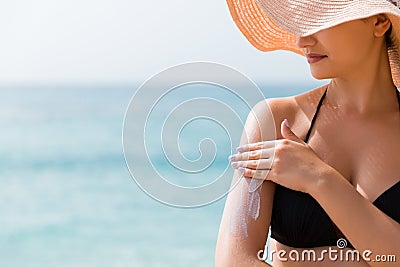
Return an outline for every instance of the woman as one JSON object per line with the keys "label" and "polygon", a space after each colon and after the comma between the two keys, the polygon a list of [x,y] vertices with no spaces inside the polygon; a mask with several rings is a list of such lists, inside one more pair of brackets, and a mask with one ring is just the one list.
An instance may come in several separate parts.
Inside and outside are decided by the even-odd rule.
{"label": "woman", "polygon": [[[283,49],[306,55],[312,75],[317,79],[332,79],[327,85],[293,97],[269,99],[256,105],[248,116],[238,153],[230,157],[236,178],[243,176],[228,195],[221,223],[216,250],[216,266],[269,266],[259,259],[271,225],[269,252],[276,252],[269,259],[273,266],[399,266],[400,256],[400,128],[400,98],[397,88],[400,84],[400,59],[399,55],[400,21],[400,12],[397,1],[377,0],[260,0],[258,4],[248,0],[228,0],[230,11],[235,21],[248,40],[257,48],[264,51]],[[255,192],[247,187],[256,179],[263,182],[259,190],[259,206],[255,216],[239,206],[247,205],[252,193],[243,199],[243,192]],[[242,231],[231,231],[234,223],[239,225]],[[345,248],[338,241],[348,243]],[[241,216],[235,215],[239,209]]]}

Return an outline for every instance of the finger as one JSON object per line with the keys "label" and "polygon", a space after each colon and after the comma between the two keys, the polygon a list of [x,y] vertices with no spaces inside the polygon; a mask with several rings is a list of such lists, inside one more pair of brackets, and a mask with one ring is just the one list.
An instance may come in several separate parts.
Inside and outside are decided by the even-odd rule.
{"label": "finger", "polygon": [[270,149],[265,149],[257,150],[246,152],[234,154],[229,157],[229,160],[233,162],[233,161],[237,161],[252,160],[264,158],[270,158],[273,156],[274,150],[273,148],[268,148]]}
{"label": "finger", "polygon": [[267,180],[267,177],[269,173],[271,170],[254,170],[246,168],[239,168],[238,170],[244,177],[258,179],[263,180]]}
{"label": "finger", "polygon": [[264,159],[254,160],[242,161],[232,162],[231,165],[233,168],[237,169],[241,167],[255,170],[256,169],[270,169],[272,165],[273,161],[271,157],[270,159]]}
{"label": "finger", "polygon": [[286,119],[282,121],[281,126],[281,133],[284,138],[290,140],[300,143],[304,144],[304,141],[297,136],[291,129],[289,125],[289,123],[287,119]]}
{"label": "finger", "polygon": [[276,140],[273,140],[269,141],[265,141],[243,145],[236,148],[237,152],[241,153],[254,150],[265,149],[271,148],[275,146],[275,144]]}

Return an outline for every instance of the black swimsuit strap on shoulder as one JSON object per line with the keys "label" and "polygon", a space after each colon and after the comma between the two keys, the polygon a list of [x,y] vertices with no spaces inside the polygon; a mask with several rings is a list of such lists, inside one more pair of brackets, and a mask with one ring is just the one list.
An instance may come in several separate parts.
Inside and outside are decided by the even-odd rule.
{"label": "black swimsuit strap on shoulder", "polygon": [[312,119],[311,124],[308,131],[306,136],[304,140],[304,142],[306,142],[307,143],[310,136],[311,132],[312,129],[318,114],[319,110],[322,105],[324,99],[327,93],[328,87],[326,87],[325,91],[320,100],[318,104],[315,112]]}
{"label": "black swimsuit strap on shoulder", "polygon": [[[316,110],[314,114],[309,128],[306,136],[304,140],[304,142],[308,142],[311,132],[313,128],[313,126],[315,122],[319,111],[326,96],[328,88],[328,86],[327,86],[317,106]],[[400,92],[395,87],[397,99],[398,101],[399,109],[400,111]]]}

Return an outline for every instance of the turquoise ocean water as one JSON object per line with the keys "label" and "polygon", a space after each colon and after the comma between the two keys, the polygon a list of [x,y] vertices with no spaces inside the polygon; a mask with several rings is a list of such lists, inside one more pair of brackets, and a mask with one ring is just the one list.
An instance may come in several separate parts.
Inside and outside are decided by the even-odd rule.
{"label": "turquoise ocean water", "polygon": [[[56,86],[4,87],[0,90],[1,153],[0,159],[0,266],[18,267],[23,266],[183,266],[213,266],[215,245],[225,198],[200,208],[190,209],[175,208],[156,201],[144,193],[132,179],[125,164],[121,141],[123,119],[126,108],[137,87],[133,86]],[[207,127],[199,122],[186,129],[186,137],[182,137],[183,143],[196,142],[210,133],[217,141],[225,142],[226,137],[220,127],[214,126]],[[264,90],[266,97],[284,96],[299,93],[314,86],[296,86],[274,87],[274,91]],[[226,157],[231,151],[226,147],[217,151],[213,169],[216,173],[226,167]],[[154,149],[156,168],[165,173],[173,173]],[[177,96],[164,100],[156,115],[175,105]],[[198,158],[198,150],[186,145],[182,147],[182,153],[187,153],[187,157]],[[162,115],[153,117],[155,121],[164,119]],[[139,168],[142,155],[137,155]],[[230,102],[226,95],[223,101]],[[159,133],[149,133],[156,137]]]}

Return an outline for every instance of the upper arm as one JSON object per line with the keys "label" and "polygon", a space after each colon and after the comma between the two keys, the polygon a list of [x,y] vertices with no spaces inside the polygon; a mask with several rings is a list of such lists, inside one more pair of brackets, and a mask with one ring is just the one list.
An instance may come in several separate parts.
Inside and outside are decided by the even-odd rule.
{"label": "upper arm", "polygon": [[[231,220],[234,210],[238,208],[235,204],[239,202],[236,201],[241,198],[241,190],[247,190],[247,183],[244,179],[240,179],[236,186],[232,188],[227,198],[220,226],[217,244],[216,257],[216,266],[223,266],[232,265],[227,263],[231,260],[236,263],[241,262],[242,266],[257,259],[257,253],[260,249],[264,249],[270,224],[275,184],[269,181],[264,181],[260,193],[260,210],[259,217],[255,220],[249,217],[247,227],[248,235],[247,239],[239,235],[234,235],[231,231]],[[274,107],[280,100],[271,99],[269,100],[264,100],[255,105],[247,118],[241,139],[240,145],[262,141],[278,139],[277,135],[276,125],[280,125],[280,116],[272,115],[276,111]],[[233,181],[237,181],[240,175],[235,169]],[[248,214],[243,214],[243,216],[248,216]]]}

